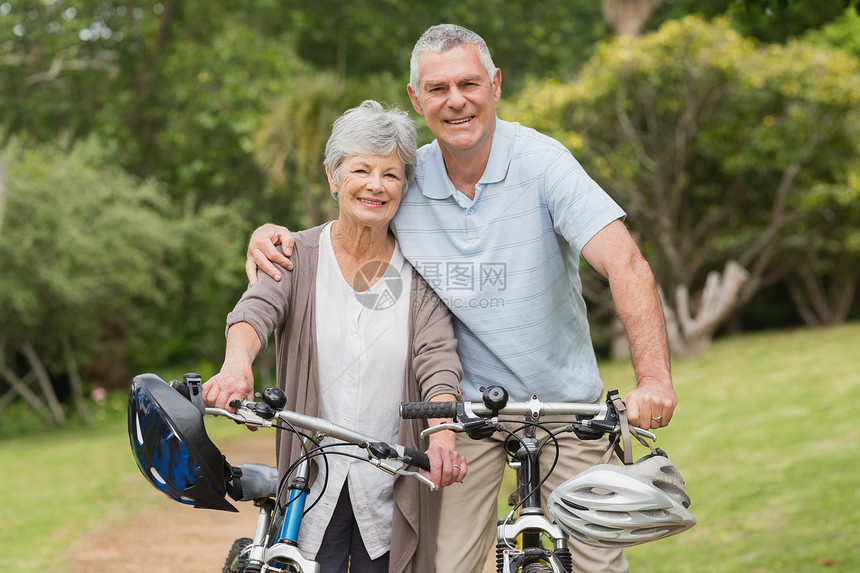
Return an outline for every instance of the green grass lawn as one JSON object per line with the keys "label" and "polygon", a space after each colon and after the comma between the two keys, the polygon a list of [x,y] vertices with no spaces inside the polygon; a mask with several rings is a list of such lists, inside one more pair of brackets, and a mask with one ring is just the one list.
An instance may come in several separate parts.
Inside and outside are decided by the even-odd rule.
{"label": "green grass lawn", "polygon": [[[0,440],[0,466],[2,473],[0,495],[0,526],[2,533],[0,549],[0,572],[42,571],[46,572],[63,571],[63,555],[83,532],[108,525],[127,523],[134,514],[170,501],[146,482],[138,470],[131,452],[124,413],[126,397],[120,393],[110,397],[112,414],[106,419],[96,420],[90,428],[57,431],[31,436]],[[236,425],[216,422],[206,424],[212,439],[220,442],[226,436],[237,437]]]}
{"label": "green grass lawn", "polygon": [[[860,426],[855,419],[860,400],[860,323],[823,330],[802,330],[751,335],[718,341],[707,353],[697,359],[676,361],[673,372],[680,405],[670,426],[658,432],[659,441],[686,478],[698,526],[682,535],[626,550],[633,572],[860,572]],[[124,421],[115,417],[93,427],[0,441],[0,467],[3,471],[0,516],[3,533],[0,556],[3,571],[62,571],[62,555],[82,532],[105,524],[126,522],[134,513],[164,500],[140,477],[129,450]],[[627,390],[633,385],[630,366],[620,362],[600,365],[606,387]],[[220,443],[220,432],[236,435],[231,424],[208,424]]]}
{"label": "green grass lawn", "polygon": [[[627,550],[632,571],[667,572],[763,572],[860,571],[860,426],[857,419],[860,402],[860,325],[854,324],[825,330],[804,330],[739,337],[720,342],[699,358],[674,362],[672,373],[680,403],[670,426],[658,432],[659,442],[684,475],[694,504],[690,507],[699,522],[694,529],[675,537]],[[616,363],[601,365],[606,387],[631,388],[632,371],[626,364]]]}

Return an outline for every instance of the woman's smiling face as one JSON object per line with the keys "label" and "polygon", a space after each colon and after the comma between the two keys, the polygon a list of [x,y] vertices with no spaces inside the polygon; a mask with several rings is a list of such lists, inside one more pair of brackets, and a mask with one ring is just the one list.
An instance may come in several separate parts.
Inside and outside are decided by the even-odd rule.
{"label": "woman's smiling face", "polygon": [[369,155],[356,155],[347,157],[341,164],[339,170],[339,180],[335,181],[332,174],[326,169],[332,192],[337,194],[340,208],[339,220],[346,224],[377,228],[387,227],[399,206],[406,181],[405,167],[397,154],[387,156]]}

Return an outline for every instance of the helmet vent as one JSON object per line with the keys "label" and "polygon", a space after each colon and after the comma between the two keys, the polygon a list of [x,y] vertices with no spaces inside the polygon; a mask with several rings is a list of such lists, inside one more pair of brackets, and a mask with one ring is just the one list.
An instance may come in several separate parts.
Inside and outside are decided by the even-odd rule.
{"label": "helmet vent", "polygon": [[620,522],[623,521],[631,521],[631,516],[628,512],[622,511],[608,511],[598,510],[594,512],[596,517]]}
{"label": "helmet vent", "polygon": [[644,516],[657,520],[664,519],[668,519],[671,517],[671,513],[661,509],[656,510],[642,510],[638,512]]}
{"label": "helmet vent", "polygon": [[138,444],[144,444],[143,437],[140,425],[140,416],[136,414],[135,416],[136,438]]}
{"label": "helmet vent", "polygon": [[597,534],[611,534],[616,533],[621,530],[617,528],[608,527],[600,525],[593,523],[587,523],[583,526],[591,532]]}
{"label": "helmet vent", "polygon": [[651,528],[640,528],[630,532],[632,536],[652,537],[657,538],[661,537],[667,534],[671,531],[671,528],[661,527],[653,527]]}
{"label": "helmet vent", "polygon": [[569,500],[562,497],[560,500],[563,504],[574,509],[582,511],[588,511],[588,508],[584,506],[575,503]]}
{"label": "helmet vent", "polygon": [[150,472],[153,477],[158,483],[162,485],[166,485],[166,481],[165,480],[154,467],[150,467]]}
{"label": "helmet vent", "polygon": [[689,496],[683,488],[678,486],[676,483],[671,483],[659,480],[654,480],[653,485],[665,493],[686,508],[689,508],[690,504],[690,500]]}
{"label": "helmet vent", "polygon": [[616,493],[608,489],[597,487],[589,487],[578,489],[575,493],[585,499],[605,499],[616,495]]}

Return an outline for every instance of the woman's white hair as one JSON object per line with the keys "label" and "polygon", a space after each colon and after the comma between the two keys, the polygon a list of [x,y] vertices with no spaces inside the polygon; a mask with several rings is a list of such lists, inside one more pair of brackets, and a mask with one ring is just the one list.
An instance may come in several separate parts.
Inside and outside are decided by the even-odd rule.
{"label": "woman's white hair", "polygon": [[331,172],[335,183],[339,183],[341,166],[346,158],[357,155],[386,156],[396,154],[403,163],[406,178],[404,191],[414,176],[417,157],[417,136],[414,124],[405,111],[395,107],[386,110],[380,103],[372,100],[366,100],[359,106],[349,109],[334,122],[331,134],[326,144],[324,164]]}
{"label": "woman's white hair", "polygon": [[477,47],[482,65],[487,72],[490,82],[494,80],[497,69],[492,59],[488,46],[481,36],[470,30],[454,24],[439,24],[426,30],[418,40],[413,49],[410,62],[410,80],[409,84],[415,94],[419,93],[420,79],[418,65],[421,54],[428,51],[439,53],[461,46],[473,45]]}

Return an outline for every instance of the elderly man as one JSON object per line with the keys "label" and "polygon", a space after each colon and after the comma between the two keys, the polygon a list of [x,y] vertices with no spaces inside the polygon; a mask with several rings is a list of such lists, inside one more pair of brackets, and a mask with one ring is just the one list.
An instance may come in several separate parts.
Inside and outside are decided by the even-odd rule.
{"label": "elderly man", "polygon": [[[497,383],[507,388],[513,400],[525,400],[533,394],[546,401],[597,401],[604,392],[590,338],[578,270],[580,256],[607,278],[616,307],[629,339],[637,386],[624,397],[629,423],[649,429],[668,425],[676,405],[662,308],[650,268],[623,224],[624,212],[586,173],[563,145],[529,128],[496,118],[502,78],[482,37],[462,27],[447,24],[428,28],[413,48],[408,92],[415,110],[423,116],[436,141],[419,149],[416,177],[391,224],[404,254],[453,312],[459,352],[464,371],[461,385],[468,400],[481,400],[480,387]],[[473,441],[458,434],[455,448],[468,459],[469,474],[462,486],[446,488],[443,494],[442,522],[435,568],[439,572],[479,572],[495,537],[496,499],[504,468],[504,453],[498,440]],[[608,447],[605,441],[582,441],[570,434],[562,440],[559,464],[544,486],[543,497],[566,479],[597,463]],[[285,228],[264,224],[251,238],[247,270],[253,283],[257,265],[270,275],[278,274],[268,258],[289,268],[289,263],[272,245],[281,242],[288,253],[292,242]],[[627,571],[627,562],[620,549],[599,549],[572,542],[575,571]]]}

